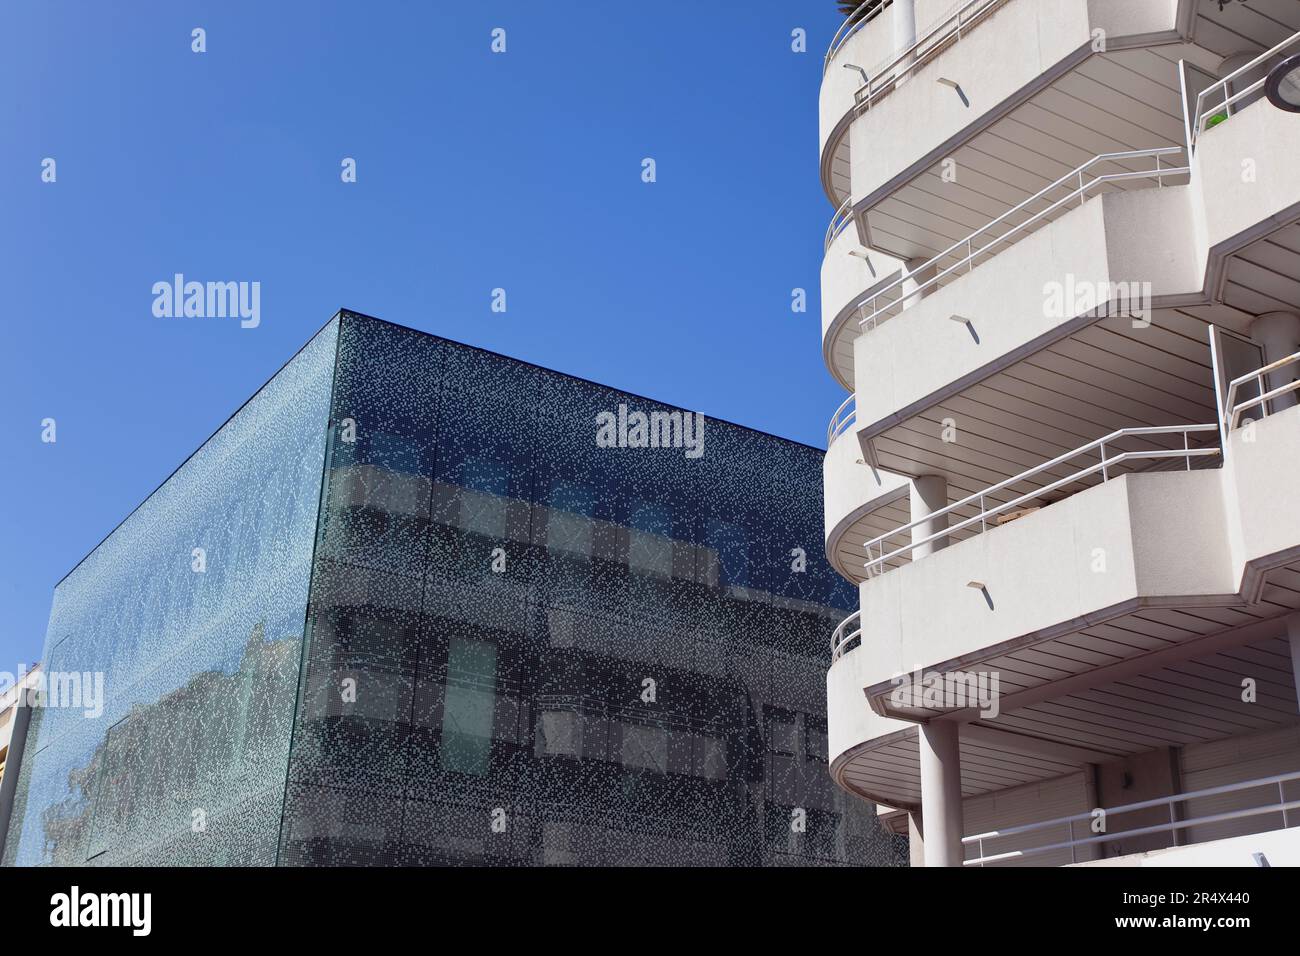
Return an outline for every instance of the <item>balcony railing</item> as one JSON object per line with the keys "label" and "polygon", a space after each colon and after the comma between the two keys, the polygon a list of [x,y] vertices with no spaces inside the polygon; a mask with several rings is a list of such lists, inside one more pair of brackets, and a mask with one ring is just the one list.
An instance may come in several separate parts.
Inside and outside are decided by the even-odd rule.
{"label": "balcony railing", "polygon": [[[875,574],[891,560],[910,553],[913,549],[975,526],[982,532],[987,529],[989,519],[1035,501],[1043,496],[1099,473],[1103,482],[1108,481],[1117,467],[1129,461],[1148,459],[1185,459],[1188,471],[1194,458],[1220,455],[1221,451],[1217,445],[1200,448],[1191,448],[1190,435],[1194,433],[1218,433],[1218,424],[1190,425],[1139,427],[1120,429],[1077,449],[967,497],[927,516],[865,543],[868,559],[865,566],[869,574]],[[1033,490],[990,505],[989,498],[1092,452],[1098,453],[1098,461]],[[911,541],[887,553],[888,541],[923,524],[973,506],[977,513],[924,538]],[[1107,448],[1129,436],[1182,435],[1183,447],[1128,451],[1108,455]]]}
{"label": "balcony railing", "polygon": [[[860,326],[873,329],[892,308],[901,308],[906,300],[922,295],[962,271],[972,271],[980,257],[993,257],[997,248],[1047,220],[1054,213],[1077,200],[1081,206],[1094,189],[1109,183],[1139,179],[1152,179],[1162,188],[1166,178],[1190,173],[1189,166],[1165,166],[1164,157],[1183,153],[1183,147],[1175,146],[1098,155],[948,248],[918,268],[885,287],[862,303]],[[1090,176],[1089,170],[1105,163],[1119,164],[1124,161],[1145,158],[1155,160],[1151,170],[1131,170]],[[1038,202],[1048,202],[1047,206],[999,234],[997,229]],[[904,284],[934,267],[937,271],[931,278],[916,281],[915,289],[904,293]],[[939,264],[956,254],[956,262],[938,272]],[[1064,189],[1070,190],[1064,195],[1051,201],[1051,194]]]}
{"label": "balcony railing", "polygon": [[[1105,809],[1106,820],[1131,812],[1160,807],[1168,807],[1170,822],[1092,835],[1091,825],[1095,817],[1094,811],[963,837],[962,844],[978,846],[978,857],[964,861],[964,866],[978,866],[1060,850],[1070,849],[1072,862],[1078,862],[1078,848],[1098,845],[1109,841],[1159,833],[1171,833],[1180,830],[1264,814],[1281,813],[1283,828],[1291,826],[1289,812],[1300,807],[1300,800],[1286,800],[1284,784],[1300,779],[1300,772],[1289,773],[1173,795]],[[1178,805],[1191,800],[1274,786],[1278,789],[1276,802],[1268,801],[1255,806],[1188,819],[1177,819]],[[1003,838],[1059,828],[1067,828],[1068,839],[986,856],[983,843]],[[1075,837],[1076,827],[1087,836]]]}
{"label": "balcony railing", "polygon": [[[1263,77],[1229,96],[1229,89],[1234,83],[1279,55],[1300,50],[1300,33],[1297,33],[1202,91],[1197,97],[1194,114],[1195,120],[1191,133],[1191,147],[1194,152],[1200,136],[1210,127],[1211,120],[1218,120],[1213,125],[1225,122],[1237,111],[1232,108],[1246,99],[1258,96],[1263,90],[1268,77]],[[1218,97],[1212,105],[1206,106],[1206,100],[1213,93]]]}
{"label": "balcony railing", "polygon": [[850,429],[856,422],[856,394],[849,396],[839,407],[833,415],[828,426],[827,441],[828,450],[835,439]]}
{"label": "balcony railing", "polygon": [[852,213],[852,202],[851,197],[844,201],[834,214],[826,232],[824,247],[824,251],[828,253],[834,241],[853,220]]}
{"label": "balcony railing", "polygon": [[[958,42],[996,9],[1006,4],[1010,0],[965,0],[957,9],[921,33],[913,44],[867,74],[867,78],[855,93],[855,109],[858,113],[870,109],[874,102],[895,88],[899,79],[929,63],[933,57],[952,44]],[[845,43],[869,22],[875,19],[888,5],[881,5],[855,21],[853,17],[846,20],[834,37],[824,60],[824,75],[830,68],[833,60]]]}
{"label": "balcony railing", "polygon": [[860,620],[862,613],[858,610],[853,612],[838,625],[832,635],[832,664],[844,654],[856,648],[861,642],[862,630]]}
{"label": "balcony railing", "polygon": [[[1265,390],[1267,377],[1277,371],[1300,363],[1300,353],[1296,353],[1235,379],[1229,384],[1225,406],[1228,410],[1227,430],[1236,428],[1241,414],[1254,408],[1262,407],[1264,417],[1276,410],[1275,401],[1278,397],[1300,390],[1300,378],[1268,391]],[[1246,401],[1234,404],[1239,389],[1243,386],[1252,383],[1256,384],[1257,396]]]}

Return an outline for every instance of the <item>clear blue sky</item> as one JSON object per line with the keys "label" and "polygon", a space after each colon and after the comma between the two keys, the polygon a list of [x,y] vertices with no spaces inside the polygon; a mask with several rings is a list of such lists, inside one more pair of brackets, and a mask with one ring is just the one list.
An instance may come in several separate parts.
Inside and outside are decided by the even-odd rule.
{"label": "clear blue sky", "polygon": [[[0,269],[5,303],[0,361],[0,501],[0,671],[39,658],[55,584],[342,306],[816,445],[842,395],[821,363],[818,285],[822,236],[832,211],[818,184],[817,99],[823,52],[840,21],[833,0],[667,1],[648,4],[585,0],[344,3],[10,0],[0,10]],[[193,279],[261,282],[261,326],[247,331],[227,319],[155,319],[151,286],[179,272]],[[808,289],[808,312],[791,313],[793,287]],[[357,160],[357,183],[339,181],[343,157]],[[508,31],[505,55],[489,51],[494,27]],[[791,30],[807,30],[808,53],[791,52]],[[642,158],[657,160],[657,183],[641,182]],[[40,422],[57,421],[57,444],[42,444]],[[507,313],[489,309],[495,287],[507,289]],[[190,51],[194,27],[206,29],[207,53]],[[56,159],[57,182],[40,181],[45,157]]]}

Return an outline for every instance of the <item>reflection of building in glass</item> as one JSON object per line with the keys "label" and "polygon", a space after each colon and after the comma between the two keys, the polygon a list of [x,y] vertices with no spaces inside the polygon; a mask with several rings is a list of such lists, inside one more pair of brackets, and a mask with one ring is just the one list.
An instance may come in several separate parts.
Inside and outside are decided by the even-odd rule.
{"label": "reflection of building in glass", "polygon": [[[75,571],[57,591],[46,655],[109,671],[106,717],[76,724],[61,713],[32,724],[35,758],[26,762],[5,862],[672,864],[901,863],[897,839],[881,830],[871,809],[837,790],[828,777],[824,684],[829,633],[853,598],[821,556],[820,451],[710,420],[702,457],[688,459],[679,448],[597,447],[596,417],[624,403],[647,412],[668,409],[613,390],[351,313],[343,313]],[[143,641],[123,628],[65,649],[63,638],[100,609],[111,586],[158,610]],[[191,571],[191,551],[208,541],[206,572]],[[140,643],[160,649],[152,664],[125,649]],[[156,571],[173,560],[185,574]]]}

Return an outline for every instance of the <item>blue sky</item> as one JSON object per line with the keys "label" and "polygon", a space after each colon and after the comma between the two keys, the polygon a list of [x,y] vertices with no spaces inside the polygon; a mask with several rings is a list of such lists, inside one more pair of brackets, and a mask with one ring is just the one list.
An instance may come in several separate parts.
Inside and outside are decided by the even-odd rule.
{"label": "blue sky", "polygon": [[[318,3],[18,0],[0,8],[0,266],[7,309],[0,357],[3,529],[0,533],[0,671],[39,658],[54,585],[342,306],[816,445],[842,395],[820,362],[818,286],[822,235],[832,211],[818,184],[817,97],[823,52],[840,21],[833,0],[596,4],[592,0]],[[179,272],[192,279],[261,282],[261,325],[248,330],[229,320],[155,318],[151,287]],[[794,287],[808,289],[808,312],[790,311]],[[342,158],[357,160],[357,183],[340,182]],[[507,53],[491,53],[491,30],[505,28]],[[491,290],[506,289],[508,312],[491,311]],[[807,30],[808,52],[791,52],[793,29]],[[193,28],[206,29],[207,53],[191,52]],[[644,157],[656,159],[657,183],[640,180]],[[41,442],[41,421],[57,421],[57,443]],[[46,157],[55,159],[56,183],[40,180]]]}

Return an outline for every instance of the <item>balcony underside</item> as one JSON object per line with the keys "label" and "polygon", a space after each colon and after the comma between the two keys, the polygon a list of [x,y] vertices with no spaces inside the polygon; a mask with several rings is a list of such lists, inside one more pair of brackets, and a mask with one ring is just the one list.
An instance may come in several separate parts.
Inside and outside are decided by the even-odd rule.
{"label": "balcony underside", "polygon": [[[1128,674],[1099,670],[1043,699],[1031,699],[1029,691],[1018,699],[1011,687],[1005,687],[1000,716],[962,726],[962,784],[967,797],[1061,776],[1082,767],[1163,747],[1206,742],[1299,723],[1288,641],[1280,634],[1245,641],[1207,637],[1201,645],[1184,645],[1177,661],[1155,659]],[[916,730],[908,729],[862,744],[837,758],[830,769],[838,784],[859,795],[895,807],[919,806],[920,792]],[[1122,628],[1112,624],[1104,637],[1079,637],[1069,659],[1101,659],[1118,644],[1158,653],[1173,632],[1196,633],[1196,629],[1221,628],[1219,610],[1191,609],[1130,618]],[[1300,575],[1290,568],[1284,586],[1292,600],[1300,604]],[[1255,679],[1259,697],[1252,704],[1242,701],[1242,679]],[[1009,669],[1003,673],[1004,684],[1016,679]]]}
{"label": "balcony underside", "polygon": [[[1189,43],[1173,43],[1095,56],[1089,60],[1111,59],[1109,63],[1085,63],[1076,70],[1077,75],[1039,105],[1048,114],[1073,116],[1080,107],[1073,102],[1082,99],[1082,108],[1093,110],[1092,117],[1104,121],[1090,130],[1103,131],[1122,139],[1122,128],[1114,128],[1113,120],[1134,114],[1114,111],[1128,99],[1154,94],[1160,112],[1180,118],[1176,64],[1181,57],[1205,70],[1214,70],[1222,59],[1242,52],[1264,52],[1300,28],[1300,13],[1293,0],[1253,0],[1249,3],[1232,2],[1223,7],[1218,0],[1199,0]],[[852,152],[849,131],[853,119],[847,115],[832,133],[822,161],[822,187],[835,209],[851,195]],[[1037,114],[1030,119],[1047,123],[1046,129],[1060,129],[1050,115]],[[899,182],[893,181],[879,192],[885,193],[898,188]],[[970,133],[952,148],[961,148],[970,138]],[[1141,97],[1139,107],[1155,102]],[[1174,142],[1182,142],[1182,134],[1177,132]],[[1170,114],[1171,93],[1175,108]],[[1013,131],[1023,136],[1027,129]],[[869,117],[857,122],[872,122]]]}
{"label": "balcony underside", "polygon": [[[945,396],[871,437],[878,465],[887,471],[910,476],[943,475],[948,481],[950,501],[965,498],[1121,428],[1214,422],[1215,412],[1207,328],[1210,323],[1241,329],[1250,318],[1227,308],[1154,311],[1150,328],[1134,329],[1130,318],[1106,318],[973,384]],[[988,502],[1009,501],[1077,471],[1078,463],[1070,462],[989,496]],[[1157,436],[1118,446],[1117,451],[1154,447],[1182,447],[1176,436]],[[1081,489],[1069,485],[1024,506],[1047,505]],[[951,524],[979,512],[974,505],[950,519]],[[946,422],[955,427],[954,440],[944,441]],[[969,529],[954,536],[956,541],[977,531]]]}
{"label": "balcony underside", "polygon": [[[916,407],[901,410],[892,423],[864,423],[860,438],[869,439],[881,469],[908,476],[935,474],[947,477],[951,501],[963,498],[1123,427],[1215,422],[1208,333],[1210,324],[1245,337],[1254,318],[1276,310],[1300,310],[1300,223],[1292,223],[1226,257],[1212,304],[1152,310],[1150,327],[1134,328],[1131,318],[1116,316],[1100,319],[998,370],[980,370],[976,382],[954,382],[946,394],[931,395]],[[1032,484],[1007,488],[997,502],[1035,490]],[[957,441],[943,441],[945,419],[957,426]],[[1060,489],[1050,500],[1057,500],[1076,489]],[[1038,476],[1045,485],[1053,472]]]}
{"label": "balcony underside", "polygon": [[[1095,54],[969,139],[922,161],[923,165],[855,203],[863,244],[903,259],[930,259],[982,226],[1005,213],[1096,156],[1102,154],[1183,145],[1185,138],[1177,63],[1180,58],[1203,62],[1209,70],[1218,60],[1191,44],[1168,45]],[[1118,160],[1103,171],[1110,174],[1149,169],[1149,160]],[[1012,228],[1041,210],[1028,208],[1009,217],[1004,228]],[[1147,181],[1110,182],[1105,189],[1146,188]],[[1169,177],[1167,185],[1185,184],[1185,177]],[[1034,229],[1069,211],[1065,206]],[[943,268],[958,260],[956,254],[940,264]],[[1185,158],[1164,165],[1185,166]]]}

